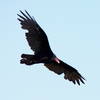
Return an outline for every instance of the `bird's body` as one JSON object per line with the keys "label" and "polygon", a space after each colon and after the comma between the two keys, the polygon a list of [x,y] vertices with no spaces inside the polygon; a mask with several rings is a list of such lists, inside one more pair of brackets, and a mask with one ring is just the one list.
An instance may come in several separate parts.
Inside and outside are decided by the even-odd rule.
{"label": "bird's body", "polygon": [[22,16],[18,14],[18,16],[21,17],[17,19],[21,22],[22,28],[28,30],[27,34],[26,32],[25,35],[26,33],[26,38],[28,42],[29,45],[34,52],[34,55],[26,54],[22,54],[21,57],[22,58],[20,62],[21,62],[21,64],[31,65],[40,63],[44,63],[44,67],[45,66],[50,70],[54,72],[59,75],[63,73],[64,73],[64,78],[70,80],[68,81],[72,81],[75,85],[76,81],[80,86],[80,80],[83,84],[84,83],[84,79],[81,75],[76,69],[65,63],[56,57],[56,56],[51,49],[49,43],[47,36],[40,26],[39,25],[34,18],[31,17],[27,11],[26,12],[25,10],[26,14],[21,11],[19,12],[21,12],[23,16]]}

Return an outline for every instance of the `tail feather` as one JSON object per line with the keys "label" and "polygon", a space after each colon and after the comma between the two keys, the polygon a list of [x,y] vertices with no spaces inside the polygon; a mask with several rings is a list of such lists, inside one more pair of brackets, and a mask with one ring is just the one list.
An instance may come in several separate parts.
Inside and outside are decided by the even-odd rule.
{"label": "tail feather", "polygon": [[20,61],[21,64],[31,65],[35,64],[36,60],[36,59],[35,55],[23,54],[21,56],[22,59]]}

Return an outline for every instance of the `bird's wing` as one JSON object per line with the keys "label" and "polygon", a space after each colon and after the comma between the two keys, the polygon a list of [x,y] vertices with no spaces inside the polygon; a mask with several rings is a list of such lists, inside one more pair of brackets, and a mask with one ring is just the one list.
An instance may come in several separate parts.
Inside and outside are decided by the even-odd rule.
{"label": "bird's wing", "polygon": [[73,82],[75,85],[77,83],[79,86],[81,81],[84,85],[84,81],[82,80],[85,80],[77,70],[69,65],[64,63],[63,61],[59,61],[61,62],[59,63],[52,61],[49,63],[45,63],[44,66],[45,66],[50,70],[54,72],[59,75],[63,73],[64,73],[64,79],[68,79],[68,80]]}
{"label": "bird's wing", "polygon": [[22,15],[16,14],[19,16],[18,21],[19,19],[21,26],[22,24],[22,28],[28,30],[28,33],[26,33],[26,40],[27,38],[28,43],[31,48],[35,53],[36,54],[40,52],[46,52],[46,50],[50,49],[50,48],[49,44],[48,39],[45,33],[39,25],[34,18],[33,19],[25,9],[25,13],[24,13],[21,11],[20,11]]}

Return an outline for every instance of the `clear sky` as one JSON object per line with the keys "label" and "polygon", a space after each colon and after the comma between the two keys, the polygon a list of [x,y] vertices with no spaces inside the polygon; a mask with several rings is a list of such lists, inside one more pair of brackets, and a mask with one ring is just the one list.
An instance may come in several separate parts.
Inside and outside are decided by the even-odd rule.
{"label": "clear sky", "polygon": [[[0,100],[100,100],[100,0],[1,0],[0,5]],[[63,75],[59,76],[50,71],[41,64],[37,65],[29,66],[19,64],[20,56],[23,53],[32,53],[32,52],[28,45],[24,35],[24,31],[20,28],[20,25],[17,19],[17,14],[20,10],[24,11],[25,9],[33,16],[35,17],[37,21],[41,26],[47,34],[52,49],[58,57],[67,63],[78,69],[79,71],[87,80],[85,85],[81,84],[82,86],[74,85],[70,82],[63,79]]]}

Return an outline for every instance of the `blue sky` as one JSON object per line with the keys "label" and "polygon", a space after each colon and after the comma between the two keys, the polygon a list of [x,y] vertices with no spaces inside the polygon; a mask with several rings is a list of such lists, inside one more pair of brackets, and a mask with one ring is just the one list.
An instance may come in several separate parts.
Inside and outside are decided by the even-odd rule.
{"label": "blue sky", "polygon": [[[43,0],[8,0],[2,0],[0,3],[0,14],[1,12],[0,21],[0,47],[1,45],[0,60],[0,100],[70,100],[98,100],[100,99],[99,93],[100,95],[100,77],[99,79],[100,73],[100,18],[100,0],[49,0],[51,1]],[[63,75],[58,76],[44,67],[42,64],[38,65],[34,65],[30,67],[19,63],[21,53],[32,53],[28,45],[24,35],[24,31],[20,28],[20,25],[17,19],[17,14],[20,10],[24,11],[25,9],[33,16],[34,16],[37,21],[47,34],[52,49],[58,57],[67,63],[78,69],[81,74],[86,78],[86,85],[82,85],[80,86],[74,85],[70,82],[63,79]]]}

